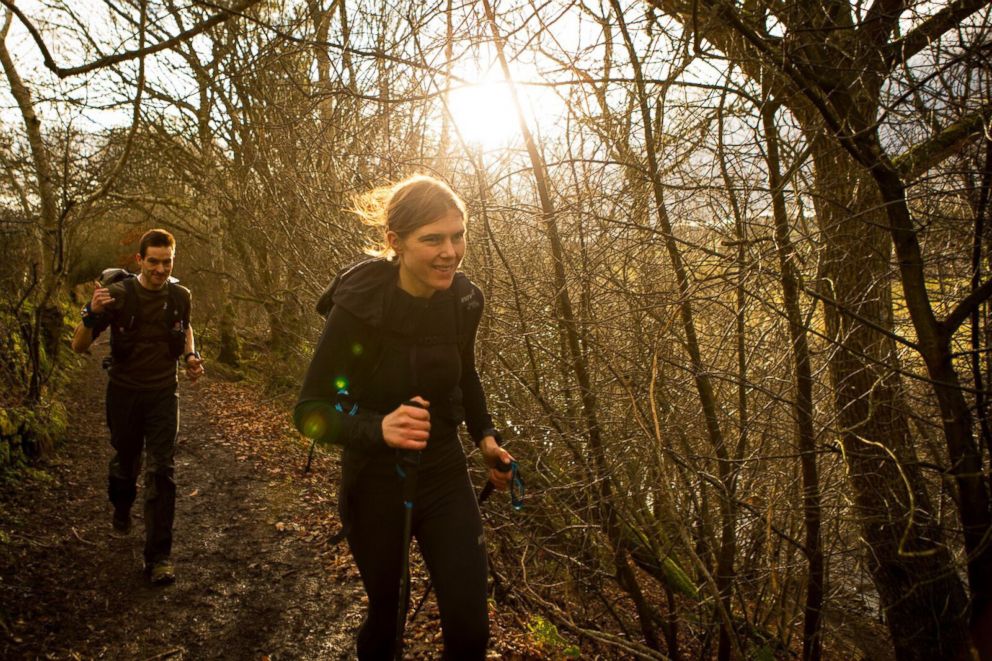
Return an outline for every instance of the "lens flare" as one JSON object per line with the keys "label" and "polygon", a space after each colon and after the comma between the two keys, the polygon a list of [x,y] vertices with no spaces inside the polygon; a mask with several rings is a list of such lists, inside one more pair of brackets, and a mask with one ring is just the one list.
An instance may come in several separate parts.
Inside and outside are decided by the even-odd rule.
{"label": "lens flare", "polygon": [[323,415],[318,411],[314,411],[307,416],[303,424],[304,434],[309,438],[317,439],[323,436],[327,428],[327,422]]}

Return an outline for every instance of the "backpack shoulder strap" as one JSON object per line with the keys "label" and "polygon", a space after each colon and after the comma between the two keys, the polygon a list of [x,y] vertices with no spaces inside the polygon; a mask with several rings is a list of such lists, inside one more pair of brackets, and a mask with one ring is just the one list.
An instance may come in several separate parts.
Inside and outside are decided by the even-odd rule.
{"label": "backpack shoulder strap", "polygon": [[181,321],[184,328],[187,324],[189,313],[189,303],[190,299],[183,287],[171,282],[167,284],[169,296],[168,308],[165,320],[167,326],[174,327],[175,321]]}
{"label": "backpack shoulder strap", "polygon": [[[126,277],[121,283],[125,291],[125,298],[121,313],[119,326],[126,331],[132,330],[141,323],[137,289],[137,277]],[[189,311],[189,298],[182,292],[180,287],[169,281],[167,285],[168,291],[168,297],[166,314],[164,318],[165,325],[169,328],[173,328],[176,321],[182,321],[185,326]]]}
{"label": "backpack shoulder strap", "polygon": [[482,298],[481,293],[465,274],[457,273],[453,283],[455,311],[456,332],[458,339],[459,350],[463,350],[470,342],[474,322],[478,319],[482,305]]}
{"label": "backpack shoulder strap", "polygon": [[125,298],[120,321],[121,328],[125,330],[132,330],[138,321],[140,306],[138,305],[136,288],[137,284],[137,277],[127,277],[120,282],[124,288],[125,294]]}

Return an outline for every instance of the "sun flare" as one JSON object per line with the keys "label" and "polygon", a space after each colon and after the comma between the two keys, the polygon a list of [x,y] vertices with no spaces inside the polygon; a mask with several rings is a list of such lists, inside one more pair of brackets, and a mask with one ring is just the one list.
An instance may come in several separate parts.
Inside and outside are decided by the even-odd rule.
{"label": "sun flare", "polygon": [[[479,79],[471,75],[461,75],[461,80],[477,80],[477,82],[453,86],[448,96],[448,106],[454,123],[463,140],[469,145],[486,149],[496,149],[510,145],[521,140],[521,131],[518,119],[518,113],[510,86],[503,77],[491,69],[485,76]],[[564,105],[560,98],[549,89],[527,83],[542,80],[536,68],[515,63],[511,67],[511,73],[525,118],[532,131],[539,130],[543,131],[559,122],[565,111]]]}
{"label": "sun flare", "polygon": [[513,141],[521,135],[516,110],[508,84],[504,81],[488,81],[454,89],[449,96],[449,107],[454,121],[463,139],[470,144],[491,147],[501,146]]}

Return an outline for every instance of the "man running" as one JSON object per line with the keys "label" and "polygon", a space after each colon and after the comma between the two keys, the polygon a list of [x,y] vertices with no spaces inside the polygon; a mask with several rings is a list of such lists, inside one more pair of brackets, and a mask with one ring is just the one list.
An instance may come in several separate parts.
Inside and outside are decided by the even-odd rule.
{"label": "man running", "polygon": [[174,457],[178,430],[177,364],[181,362],[192,382],[204,374],[203,362],[196,349],[190,320],[191,292],[172,280],[176,243],[172,233],[156,228],[143,234],[135,257],[141,273],[106,286],[102,282],[82,311],[82,320],[75,330],[71,348],[78,353],[85,352],[103,329],[111,327],[111,358],[106,402],[107,420],[114,453],[109,466],[108,494],[114,509],[111,526],[121,535],[131,532],[131,507],[136,497],[136,485],[142,462],[142,449],[145,455],[144,509],[145,529],[144,570],[151,584],[164,585],[175,581],[175,569],[170,559],[175,505]]}

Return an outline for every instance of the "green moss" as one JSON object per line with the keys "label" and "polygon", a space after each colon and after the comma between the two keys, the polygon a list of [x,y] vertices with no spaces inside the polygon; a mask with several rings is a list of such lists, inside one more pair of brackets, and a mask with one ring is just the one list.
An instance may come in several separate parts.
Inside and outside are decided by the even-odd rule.
{"label": "green moss", "polygon": [[32,369],[27,338],[36,319],[34,301],[26,301],[16,316],[8,310],[0,310],[0,472],[18,471],[32,460],[50,454],[65,437],[68,425],[68,415],[65,407],[58,399],[72,370],[80,362],[65,348],[66,329],[75,317],[75,304],[70,304],[66,296],[60,295],[52,299],[41,315],[40,324],[39,370],[42,377],[40,392],[41,401],[28,405],[28,389]]}
{"label": "green moss", "polygon": [[30,460],[43,456],[53,450],[65,437],[68,425],[68,413],[62,402],[45,400],[35,409],[19,406],[0,408],[0,471],[14,469],[27,465]]}
{"label": "green moss", "polygon": [[554,624],[539,615],[533,615],[527,625],[528,630],[535,645],[554,658],[566,658],[571,659],[581,657],[579,646],[565,639]]}
{"label": "green moss", "polygon": [[16,427],[11,416],[6,409],[0,408],[0,437],[12,436],[15,432],[17,427]]}
{"label": "green moss", "polygon": [[26,465],[22,471],[23,475],[33,482],[41,484],[54,484],[55,479],[51,474],[44,470]]}
{"label": "green moss", "polygon": [[693,599],[699,599],[699,594],[697,589],[690,578],[674,559],[667,557],[662,561],[662,569],[667,585],[671,588],[684,595]]}
{"label": "green moss", "polygon": [[773,650],[768,645],[764,645],[759,648],[751,650],[752,658],[756,661],[775,661],[775,656]]}
{"label": "green moss", "polygon": [[68,424],[68,417],[66,408],[61,402],[53,401],[46,406],[44,419],[39,421],[36,434],[41,446],[48,449],[54,449],[65,437]]}

